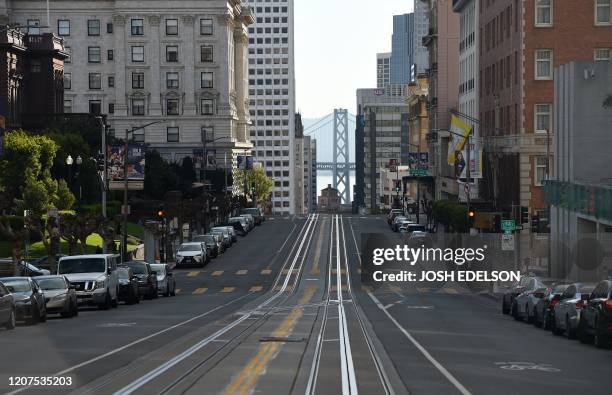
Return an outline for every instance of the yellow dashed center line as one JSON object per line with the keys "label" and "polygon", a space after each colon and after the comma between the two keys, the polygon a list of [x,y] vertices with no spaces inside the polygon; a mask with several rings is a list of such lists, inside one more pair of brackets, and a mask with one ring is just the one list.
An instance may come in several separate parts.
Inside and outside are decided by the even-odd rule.
{"label": "yellow dashed center line", "polygon": [[224,287],[221,291],[221,293],[229,293],[234,292],[235,288],[236,287]]}
{"label": "yellow dashed center line", "polygon": [[265,269],[261,271],[261,275],[270,275],[272,272],[273,271],[269,269]]}
{"label": "yellow dashed center line", "polygon": [[188,277],[194,277],[198,276],[201,272],[199,271],[192,271],[187,274]]}
{"label": "yellow dashed center line", "polygon": [[321,251],[322,250],[321,246],[323,238],[323,233],[324,227],[320,225],[320,229],[317,241],[316,250],[316,251],[313,264],[310,273],[313,274],[319,274],[320,272],[319,264]]}
{"label": "yellow dashed center line", "polygon": [[193,293],[194,294],[198,295],[203,294],[206,292],[207,292],[208,288],[198,288],[194,290]]}
{"label": "yellow dashed center line", "polygon": [[[257,353],[246,365],[225,390],[225,395],[246,395],[252,392],[252,389],[258,377],[265,369],[272,358],[279,350],[283,343],[275,342],[273,343],[265,343],[260,346]],[[303,314],[303,308],[297,306],[291,312],[283,321],[272,334],[272,337],[286,337],[293,329],[299,319]],[[309,302],[314,294],[316,289],[316,284],[308,284],[302,296],[298,301],[298,305],[303,305]]]}
{"label": "yellow dashed center line", "polygon": [[246,275],[248,272],[248,270],[238,270],[236,273],[236,275]]}
{"label": "yellow dashed center line", "polygon": [[220,276],[225,272],[223,271],[213,271],[211,275],[214,276]]}
{"label": "yellow dashed center line", "polygon": [[176,290],[175,288],[175,293],[178,294],[182,291],[180,290],[182,289],[178,288]]}
{"label": "yellow dashed center line", "polygon": [[263,290],[263,286],[254,286],[250,288],[249,292],[261,292]]}

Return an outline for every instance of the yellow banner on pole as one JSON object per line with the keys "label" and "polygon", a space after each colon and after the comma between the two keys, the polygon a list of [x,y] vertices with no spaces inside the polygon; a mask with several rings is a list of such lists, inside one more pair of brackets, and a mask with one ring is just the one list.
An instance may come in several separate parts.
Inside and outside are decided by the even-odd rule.
{"label": "yellow banner on pole", "polygon": [[[464,148],[471,130],[471,126],[460,119],[455,115],[451,115],[451,123],[450,130],[451,134],[449,143],[447,159],[447,163],[452,166],[456,166],[458,161],[464,163],[463,168],[465,165],[465,160],[462,156],[462,152]],[[462,168],[459,173],[463,170]]]}

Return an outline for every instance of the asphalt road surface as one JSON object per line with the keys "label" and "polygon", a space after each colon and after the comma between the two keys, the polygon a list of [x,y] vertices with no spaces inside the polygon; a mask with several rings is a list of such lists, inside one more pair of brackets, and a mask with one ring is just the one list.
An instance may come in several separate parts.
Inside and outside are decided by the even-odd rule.
{"label": "asphalt road surface", "polygon": [[[458,284],[369,287],[360,284],[360,234],[390,232],[383,217],[319,214],[306,217],[274,218],[264,223],[204,268],[176,269],[177,295],[105,311],[83,310],[73,319],[50,318],[47,323],[34,326],[21,325],[14,331],[0,330],[0,393],[149,394],[406,394],[514,394],[571,393],[608,394],[612,352],[561,338],[501,314],[500,304],[494,298],[475,294]],[[10,377],[59,376],[72,379],[71,386],[43,387],[9,387]]]}

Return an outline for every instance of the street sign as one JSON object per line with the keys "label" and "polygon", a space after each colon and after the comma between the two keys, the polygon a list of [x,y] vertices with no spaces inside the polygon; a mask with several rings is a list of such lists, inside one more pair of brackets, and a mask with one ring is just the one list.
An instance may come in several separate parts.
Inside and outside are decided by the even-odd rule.
{"label": "street sign", "polygon": [[501,247],[502,251],[514,251],[514,235],[512,234],[503,234],[502,236],[501,243]]}
{"label": "street sign", "polygon": [[516,228],[515,221],[513,220],[502,220],[501,223],[501,227],[505,234],[511,234]]}

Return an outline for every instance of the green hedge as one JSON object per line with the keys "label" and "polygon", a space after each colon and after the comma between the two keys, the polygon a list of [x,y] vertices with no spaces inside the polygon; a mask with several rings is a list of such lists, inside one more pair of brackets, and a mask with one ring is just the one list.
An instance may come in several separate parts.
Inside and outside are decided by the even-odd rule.
{"label": "green hedge", "polygon": [[463,205],[455,201],[447,200],[440,200],[433,203],[433,215],[436,221],[448,227],[452,228],[453,231],[458,232],[464,232],[468,230],[467,208]]}
{"label": "green hedge", "polygon": [[[121,214],[121,207],[122,203],[118,201],[107,201],[107,217],[111,218],[117,215]],[[95,203],[93,204],[84,204],[80,206],[81,212],[85,213],[98,214],[102,214],[102,208],[100,203]]]}

